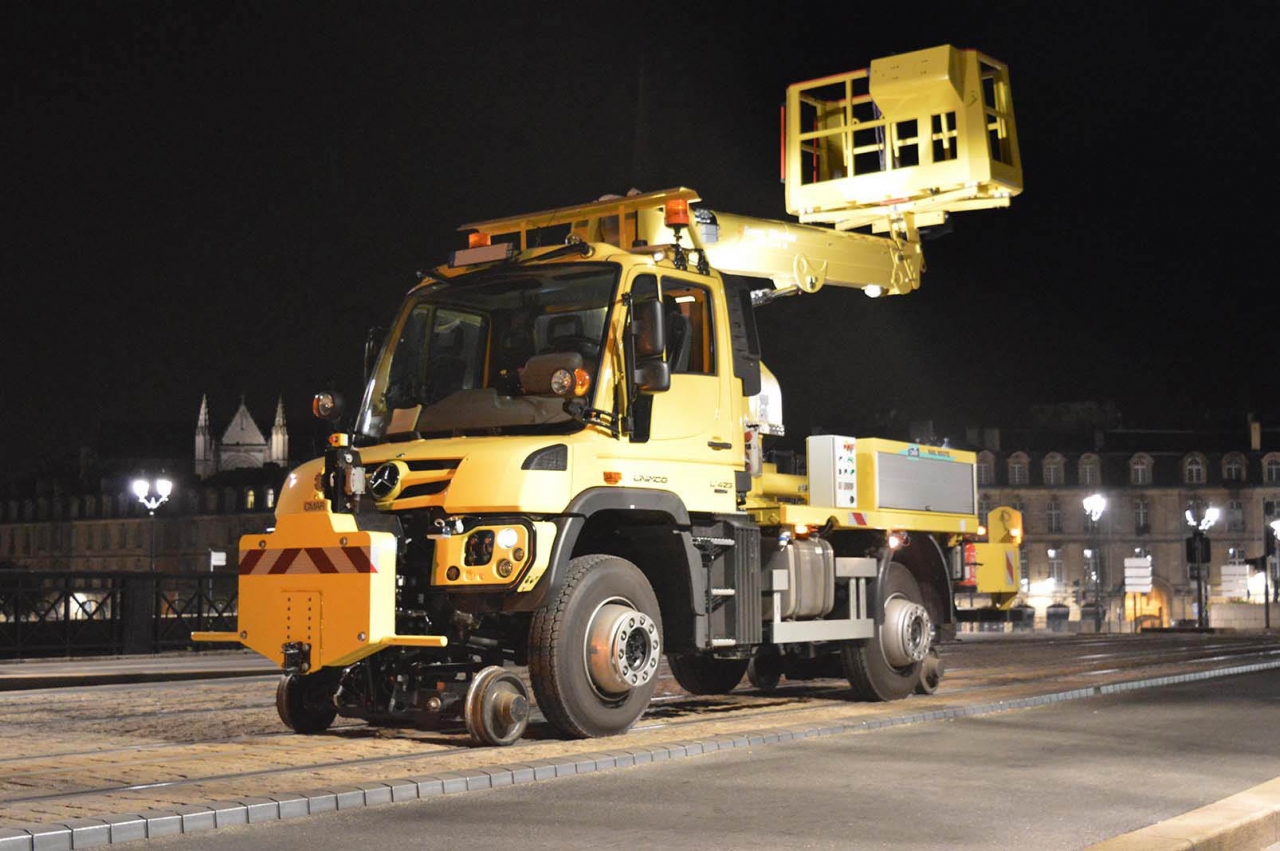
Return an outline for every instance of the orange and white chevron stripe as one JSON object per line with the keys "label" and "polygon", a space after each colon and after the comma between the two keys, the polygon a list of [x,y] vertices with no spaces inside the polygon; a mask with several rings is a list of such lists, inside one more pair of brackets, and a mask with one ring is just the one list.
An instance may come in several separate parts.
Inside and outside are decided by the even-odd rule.
{"label": "orange and white chevron stripe", "polygon": [[363,574],[378,572],[370,559],[370,550],[366,547],[310,547],[304,548],[260,549],[242,551],[239,564],[239,575],[320,574],[354,573]]}

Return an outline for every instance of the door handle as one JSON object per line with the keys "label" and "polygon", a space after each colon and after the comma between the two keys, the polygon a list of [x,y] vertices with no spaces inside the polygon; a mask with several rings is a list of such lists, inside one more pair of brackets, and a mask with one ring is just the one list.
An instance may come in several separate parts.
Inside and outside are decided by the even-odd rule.
{"label": "door handle", "polygon": [[711,440],[706,444],[711,448],[715,450],[727,450],[732,449],[732,443],[724,441]]}

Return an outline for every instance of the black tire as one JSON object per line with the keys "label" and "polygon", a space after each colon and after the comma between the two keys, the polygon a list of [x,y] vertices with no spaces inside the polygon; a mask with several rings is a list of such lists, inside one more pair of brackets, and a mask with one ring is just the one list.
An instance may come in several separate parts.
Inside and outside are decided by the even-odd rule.
{"label": "black tire", "polygon": [[685,691],[695,695],[708,695],[725,694],[732,691],[741,681],[750,661],[746,659],[719,659],[711,656],[694,653],[668,656],[668,660],[673,676]]}
{"label": "black tire", "polygon": [[[880,633],[878,629],[876,635],[869,639],[845,642],[841,648],[841,658],[845,674],[858,698],[867,701],[888,701],[902,699],[913,693],[920,680],[920,662],[895,667],[886,658],[881,643]],[[914,603],[923,605],[923,599],[917,583],[909,570],[895,561],[887,568],[880,592],[876,598],[882,602],[899,595]]]}
{"label": "black tire", "polygon": [[280,677],[276,694],[276,706],[279,716],[286,726],[297,733],[307,735],[322,733],[330,726],[336,717],[337,711],[332,702],[337,684],[337,677],[325,671],[310,675],[291,674]]}
{"label": "black tire", "polygon": [[[656,687],[656,672],[661,650],[661,617],[655,594],[643,573],[630,561],[611,555],[598,554],[576,557],[569,562],[564,584],[558,594],[532,616],[528,642],[530,680],[538,705],[550,725],[564,736],[575,738],[599,737],[619,734],[630,728],[645,710]],[[633,687],[615,691],[602,690],[587,668],[588,630],[605,605],[628,605],[657,629],[648,633],[651,644],[643,664],[647,678]]]}

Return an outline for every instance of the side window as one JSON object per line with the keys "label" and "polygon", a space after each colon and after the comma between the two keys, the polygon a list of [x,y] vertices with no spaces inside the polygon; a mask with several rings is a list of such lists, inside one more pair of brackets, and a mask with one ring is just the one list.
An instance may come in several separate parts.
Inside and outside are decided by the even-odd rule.
{"label": "side window", "polygon": [[711,298],[709,290],[702,286],[674,278],[663,278],[662,297],[665,306],[668,359],[673,374],[715,374],[715,354]]}

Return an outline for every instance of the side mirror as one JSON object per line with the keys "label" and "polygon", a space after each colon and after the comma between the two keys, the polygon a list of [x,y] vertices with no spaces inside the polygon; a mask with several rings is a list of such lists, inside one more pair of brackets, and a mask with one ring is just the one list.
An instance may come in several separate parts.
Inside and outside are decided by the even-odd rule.
{"label": "side mirror", "polygon": [[633,307],[631,331],[634,337],[635,353],[638,362],[643,362],[647,359],[662,356],[666,348],[664,312],[663,304],[655,299],[637,302]]}
{"label": "side mirror", "polygon": [[633,372],[633,380],[638,390],[642,393],[651,393],[669,391],[671,378],[670,365],[657,357],[651,357],[640,362]]}

